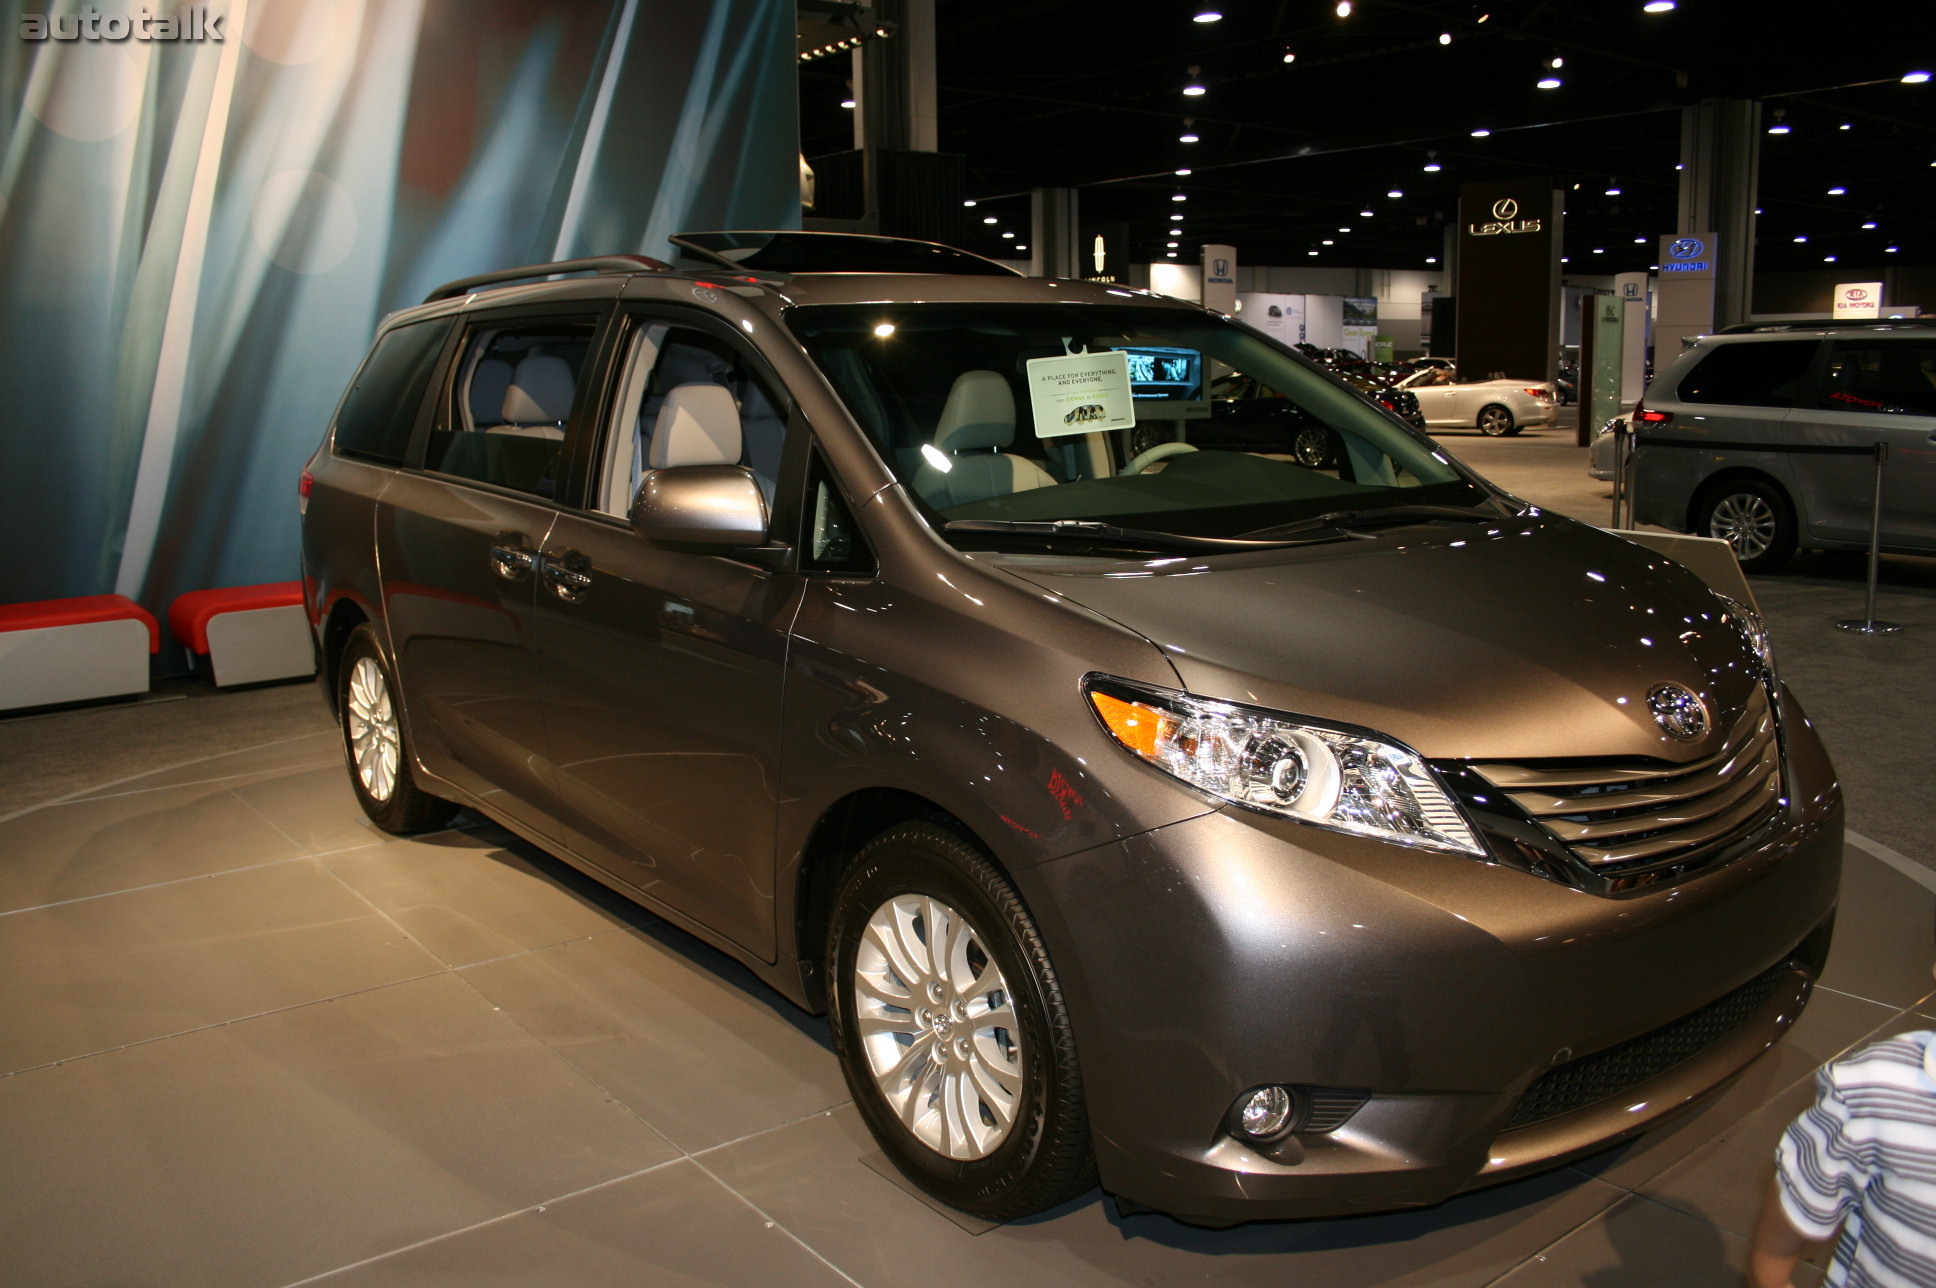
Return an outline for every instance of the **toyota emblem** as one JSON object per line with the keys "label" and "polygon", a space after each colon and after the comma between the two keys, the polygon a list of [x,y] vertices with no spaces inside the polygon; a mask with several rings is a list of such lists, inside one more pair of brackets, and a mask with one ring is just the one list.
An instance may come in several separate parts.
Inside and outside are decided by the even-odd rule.
{"label": "toyota emblem", "polygon": [[1495,219],[1501,221],[1511,221],[1517,216],[1519,208],[1515,199],[1505,198],[1495,202],[1492,207],[1492,212]]}
{"label": "toyota emblem", "polygon": [[1669,255],[1673,258],[1681,261],[1696,259],[1704,253],[1705,245],[1699,238],[1682,238],[1672,243],[1669,248]]}
{"label": "toyota emblem", "polygon": [[1669,682],[1654,686],[1647,695],[1648,707],[1656,722],[1669,736],[1682,741],[1694,741],[1704,736],[1709,730],[1710,720],[1707,708],[1699,696],[1682,685]]}

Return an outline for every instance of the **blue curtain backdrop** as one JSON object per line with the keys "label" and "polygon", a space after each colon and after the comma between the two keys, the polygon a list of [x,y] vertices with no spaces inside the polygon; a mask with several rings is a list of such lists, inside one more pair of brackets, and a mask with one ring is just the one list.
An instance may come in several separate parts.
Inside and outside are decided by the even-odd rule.
{"label": "blue curtain backdrop", "polygon": [[222,40],[25,40],[23,18],[188,13],[182,4],[6,0],[0,39],[0,507],[0,526],[14,555],[0,570],[0,603],[121,591],[159,613],[184,590],[287,580],[297,576],[296,478],[380,318],[447,280],[498,267],[596,253],[670,254],[664,238],[685,228],[799,226],[792,0],[231,0],[201,6]]}

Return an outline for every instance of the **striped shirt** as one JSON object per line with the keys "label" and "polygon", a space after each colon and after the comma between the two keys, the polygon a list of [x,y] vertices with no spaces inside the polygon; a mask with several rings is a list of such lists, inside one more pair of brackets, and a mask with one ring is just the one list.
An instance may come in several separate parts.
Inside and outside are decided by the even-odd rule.
{"label": "striped shirt", "polygon": [[1875,1043],[1817,1072],[1817,1101],[1788,1128],[1776,1152],[1782,1204],[1787,1219],[1803,1236],[1822,1242],[1843,1231],[1825,1282],[1831,1288],[1931,1288],[1936,1284],[1936,1033],[1922,1030]]}

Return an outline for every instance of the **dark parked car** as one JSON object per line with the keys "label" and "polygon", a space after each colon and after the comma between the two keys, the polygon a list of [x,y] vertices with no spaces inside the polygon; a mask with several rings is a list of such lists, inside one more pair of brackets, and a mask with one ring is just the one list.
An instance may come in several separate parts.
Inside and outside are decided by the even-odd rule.
{"label": "dark parked car", "polygon": [[[626,256],[526,267],[453,284],[385,322],[304,474],[304,591],[359,802],[383,829],[439,827],[460,807],[495,820],[732,955],[798,1005],[825,1012],[857,1108],[895,1165],[940,1200],[995,1220],[1039,1212],[1100,1184],[1122,1202],[1210,1224],[1421,1205],[1572,1159],[1655,1124],[1738,1072],[1794,1022],[1827,951],[1841,852],[1840,792],[1819,740],[1775,671],[1756,615],[1640,546],[1515,501],[1294,351],[1200,309],[1110,285],[1034,280],[940,246],[820,233],[689,234],[681,270]],[[1212,380],[1248,377],[1297,415],[1220,418]],[[1295,435],[1314,424],[1336,437],[1331,461],[1306,463]]]}

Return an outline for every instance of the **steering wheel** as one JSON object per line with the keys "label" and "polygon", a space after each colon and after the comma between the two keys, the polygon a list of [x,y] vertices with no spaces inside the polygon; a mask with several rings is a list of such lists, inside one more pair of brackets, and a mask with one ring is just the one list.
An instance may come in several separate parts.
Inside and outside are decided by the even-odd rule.
{"label": "steering wheel", "polygon": [[1129,460],[1118,473],[1118,477],[1139,474],[1158,461],[1182,454],[1198,451],[1195,446],[1181,441],[1167,441],[1155,445],[1139,453]]}

